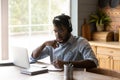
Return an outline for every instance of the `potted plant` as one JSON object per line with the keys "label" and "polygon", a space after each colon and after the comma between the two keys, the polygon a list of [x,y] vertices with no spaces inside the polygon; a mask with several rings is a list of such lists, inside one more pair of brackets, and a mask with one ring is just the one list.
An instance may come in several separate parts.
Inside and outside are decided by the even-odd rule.
{"label": "potted plant", "polygon": [[97,10],[96,12],[91,14],[90,17],[89,23],[90,21],[90,23],[94,23],[97,29],[97,31],[104,31],[108,25],[109,26],[110,26],[111,20],[111,19],[107,14],[107,13],[102,10]]}

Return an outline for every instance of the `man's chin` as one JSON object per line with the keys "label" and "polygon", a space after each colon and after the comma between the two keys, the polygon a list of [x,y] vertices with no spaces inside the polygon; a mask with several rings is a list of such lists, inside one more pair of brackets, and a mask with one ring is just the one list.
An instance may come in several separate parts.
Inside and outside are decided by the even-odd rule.
{"label": "man's chin", "polygon": [[57,42],[62,42],[64,40],[60,39],[56,39]]}
{"label": "man's chin", "polygon": [[59,43],[63,43],[63,41],[58,41]]}
{"label": "man's chin", "polygon": [[58,40],[57,42],[61,43],[65,42],[63,40]]}

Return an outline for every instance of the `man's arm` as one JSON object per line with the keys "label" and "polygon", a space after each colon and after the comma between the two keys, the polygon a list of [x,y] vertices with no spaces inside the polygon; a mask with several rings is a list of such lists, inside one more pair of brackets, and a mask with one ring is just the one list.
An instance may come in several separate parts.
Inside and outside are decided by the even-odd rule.
{"label": "man's arm", "polygon": [[54,62],[53,61],[53,65],[57,68],[63,68],[64,63],[65,64],[69,64],[69,63],[73,64],[74,67],[79,68],[94,68],[98,66],[94,63],[95,62],[91,60],[87,60],[73,61],[68,62],[57,60]]}
{"label": "man's arm", "polygon": [[81,68],[92,68],[97,67],[97,66],[94,61],[90,60],[83,60],[79,61],[71,62],[74,66],[74,67]]}
{"label": "man's arm", "polygon": [[35,58],[39,57],[40,54],[45,47],[46,46],[44,42],[40,47],[36,48],[32,53],[32,57]]}
{"label": "man's arm", "polygon": [[32,57],[35,58],[39,57],[39,56],[43,50],[46,46],[53,46],[51,47],[56,48],[58,46],[56,44],[58,43],[54,40],[50,41],[47,41],[42,44],[42,45],[35,49],[32,53]]}

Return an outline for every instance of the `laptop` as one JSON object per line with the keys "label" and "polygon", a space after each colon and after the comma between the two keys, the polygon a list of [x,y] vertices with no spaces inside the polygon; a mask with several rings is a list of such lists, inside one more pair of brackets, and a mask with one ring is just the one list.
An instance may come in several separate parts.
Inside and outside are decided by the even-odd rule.
{"label": "laptop", "polygon": [[26,48],[20,47],[14,47],[12,48],[13,58],[13,64],[16,66],[20,67],[20,69],[21,73],[31,75],[39,74],[48,72],[48,69],[44,67],[46,66],[44,65],[45,66],[41,65],[43,66],[39,66],[31,64],[30,63],[28,54],[28,50]]}

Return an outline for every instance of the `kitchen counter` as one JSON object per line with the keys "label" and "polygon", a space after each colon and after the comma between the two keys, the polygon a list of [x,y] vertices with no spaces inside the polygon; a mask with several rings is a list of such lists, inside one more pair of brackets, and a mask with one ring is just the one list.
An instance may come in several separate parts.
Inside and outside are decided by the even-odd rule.
{"label": "kitchen counter", "polygon": [[105,47],[104,46],[106,47],[113,48],[120,48],[120,42],[109,42],[97,41],[89,41],[90,45],[99,46]]}
{"label": "kitchen counter", "polygon": [[89,41],[90,44],[98,60],[99,64],[99,66],[98,67],[112,70],[119,71],[120,71],[120,42],[108,42],[94,41]]}

